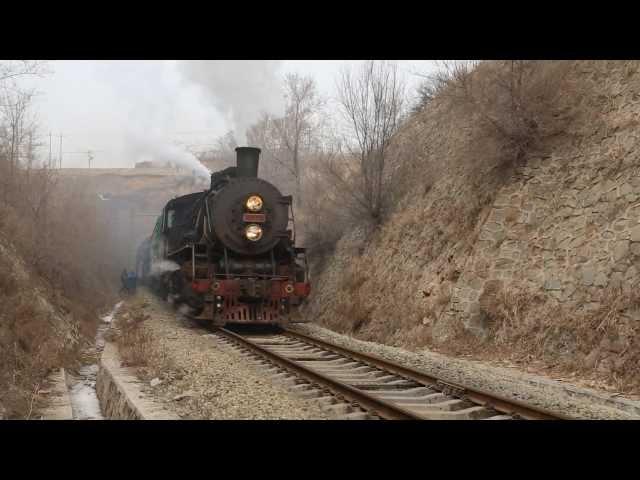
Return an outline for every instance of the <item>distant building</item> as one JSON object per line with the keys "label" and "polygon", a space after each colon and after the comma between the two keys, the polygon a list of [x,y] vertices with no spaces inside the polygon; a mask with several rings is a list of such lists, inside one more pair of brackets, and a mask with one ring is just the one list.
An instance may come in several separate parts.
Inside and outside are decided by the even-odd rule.
{"label": "distant building", "polygon": [[144,162],[139,162],[135,163],[135,168],[153,168],[153,166],[152,162],[148,161],[142,161]]}

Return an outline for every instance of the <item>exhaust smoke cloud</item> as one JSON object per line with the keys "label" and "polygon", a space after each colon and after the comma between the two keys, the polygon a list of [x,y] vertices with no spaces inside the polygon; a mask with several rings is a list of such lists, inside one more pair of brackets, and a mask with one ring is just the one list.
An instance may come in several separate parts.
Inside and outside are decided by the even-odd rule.
{"label": "exhaust smoke cloud", "polygon": [[162,273],[176,271],[180,269],[180,266],[176,263],[172,261],[168,260],[162,260],[158,261],[152,262],[151,269],[151,275],[157,275]]}
{"label": "exhaust smoke cloud", "polygon": [[208,182],[211,174],[210,170],[199,161],[193,154],[178,146],[173,144],[167,143],[167,141],[159,136],[155,136],[148,133],[134,132],[128,132],[125,136],[125,147],[127,153],[134,162],[150,162],[158,167],[162,167],[169,163],[175,166],[181,167],[192,173],[196,178],[200,179],[204,182]]}
{"label": "exhaust smoke cloud", "polygon": [[223,61],[178,61],[178,68],[187,79],[203,88],[216,109],[223,115],[229,124],[233,126],[234,135],[240,145],[246,145],[246,131],[259,117],[262,112],[277,113],[283,108],[282,83],[280,72],[283,61],[264,61],[227,60]]}

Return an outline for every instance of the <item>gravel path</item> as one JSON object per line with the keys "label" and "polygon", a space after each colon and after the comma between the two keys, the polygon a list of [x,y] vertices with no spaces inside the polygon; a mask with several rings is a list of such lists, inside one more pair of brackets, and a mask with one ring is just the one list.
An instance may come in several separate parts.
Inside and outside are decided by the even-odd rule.
{"label": "gravel path", "polygon": [[[144,321],[144,327],[151,337],[152,351],[149,356],[150,366],[138,369],[141,377],[148,386],[143,390],[185,419],[327,419],[327,415],[315,404],[296,397],[281,387],[272,383],[256,368],[249,366],[240,355],[221,345],[190,322],[181,318],[165,304],[147,292],[141,290],[140,295],[149,303],[142,310],[151,317]],[[163,382],[156,386],[157,381],[151,382],[156,377]]]}
{"label": "gravel path", "polygon": [[416,368],[439,377],[446,381],[480,389],[506,397],[516,399],[554,411],[561,412],[573,418],[594,419],[640,419],[640,402],[618,398],[592,390],[551,380],[524,372],[489,366],[484,363],[450,357],[426,350],[420,353],[409,352],[398,348],[354,339],[312,324],[297,324],[291,329],[346,347],[373,354],[398,363]]}

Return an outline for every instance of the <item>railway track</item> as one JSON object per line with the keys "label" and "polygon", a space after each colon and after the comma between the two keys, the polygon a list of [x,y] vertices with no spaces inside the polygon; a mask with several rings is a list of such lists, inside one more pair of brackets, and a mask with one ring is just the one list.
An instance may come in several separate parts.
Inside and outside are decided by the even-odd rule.
{"label": "railway track", "polygon": [[301,397],[317,399],[325,409],[343,418],[354,419],[457,420],[486,420],[532,419],[547,420],[567,419],[567,417],[513,400],[500,397],[478,390],[450,384],[426,373],[403,366],[379,357],[355,351],[312,337],[286,329],[273,332],[237,331],[226,328],[218,328],[212,333],[218,340],[239,350],[249,356],[275,380],[282,381]]}

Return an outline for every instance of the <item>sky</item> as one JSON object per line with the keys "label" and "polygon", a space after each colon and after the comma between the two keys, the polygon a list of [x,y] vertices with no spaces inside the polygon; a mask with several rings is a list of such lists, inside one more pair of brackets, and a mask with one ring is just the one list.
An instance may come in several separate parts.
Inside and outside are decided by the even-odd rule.
{"label": "sky", "polygon": [[[341,68],[358,65],[359,61],[323,60],[193,61],[88,61],[71,60],[47,62],[50,73],[41,78],[29,80],[28,84],[36,90],[34,110],[38,124],[43,156],[48,158],[50,134],[53,157],[59,156],[61,134],[63,167],[88,167],[87,149],[93,152],[92,167],[107,168],[131,167],[135,162],[154,158],[171,159],[185,144],[196,150],[203,150],[230,130],[236,131],[238,140],[242,143],[243,131],[258,118],[259,112],[281,113],[284,107],[282,87],[284,74],[291,72],[314,76],[320,93],[330,99],[335,98],[335,79]],[[409,93],[413,94],[420,79],[416,74],[435,70],[435,62],[422,60],[410,61],[398,61],[401,74],[405,75]]]}

